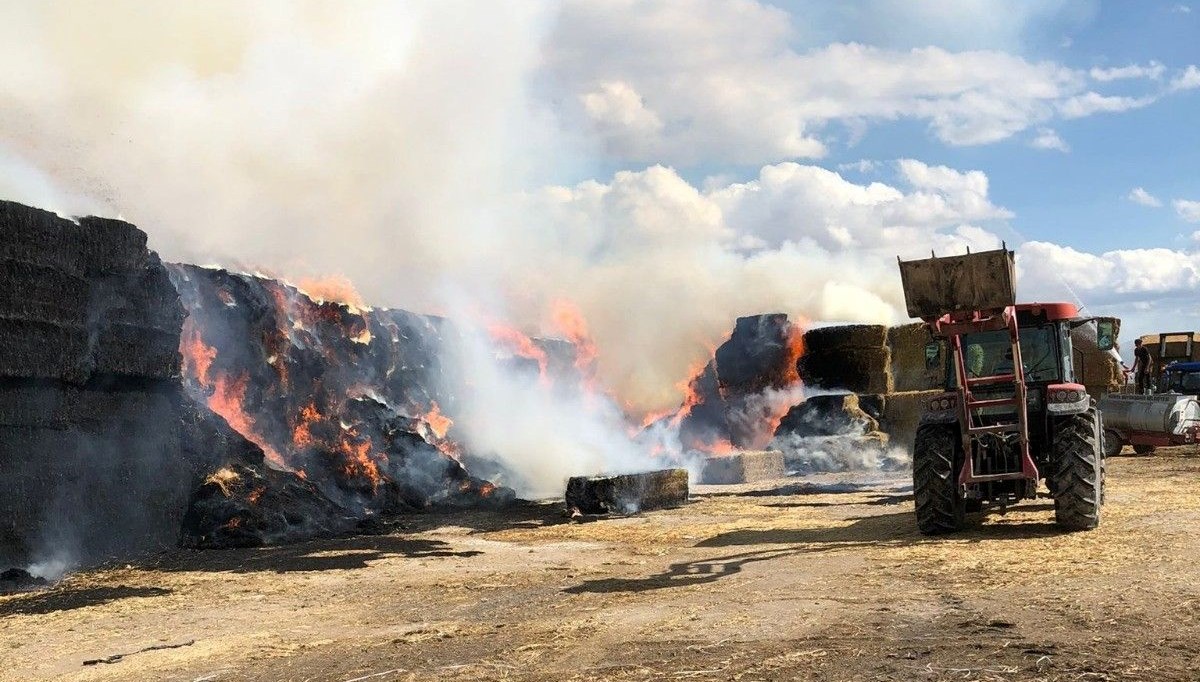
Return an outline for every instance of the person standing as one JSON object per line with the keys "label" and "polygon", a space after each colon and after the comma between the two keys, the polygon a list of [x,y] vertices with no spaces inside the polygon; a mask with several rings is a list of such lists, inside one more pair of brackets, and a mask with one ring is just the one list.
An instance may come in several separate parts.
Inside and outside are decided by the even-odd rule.
{"label": "person standing", "polygon": [[1135,339],[1134,362],[1135,389],[1138,394],[1145,394],[1149,392],[1149,383],[1151,358],[1148,349],[1144,347],[1141,339]]}

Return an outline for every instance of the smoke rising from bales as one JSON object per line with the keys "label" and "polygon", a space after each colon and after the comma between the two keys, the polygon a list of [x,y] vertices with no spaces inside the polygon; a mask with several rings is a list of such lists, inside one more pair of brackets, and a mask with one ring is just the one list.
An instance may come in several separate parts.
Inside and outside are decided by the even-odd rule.
{"label": "smoke rising from bales", "polygon": [[[310,2],[9,3],[0,15],[0,79],[0,195],[63,212],[118,214],[142,227],[166,259],[264,270],[293,280],[330,273],[348,276],[369,304],[453,314],[460,299],[486,301],[491,317],[506,317],[531,333],[554,332],[548,318],[552,300],[569,299],[581,309],[599,348],[599,376],[632,411],[677,405],[677,382],[726,335],[736,316],[778,310],[799,319],[893,322],[903,317],[893,257],[934,246],[940,251],[996,245],[997,238],[976,226],[1008,215],[988,200],[986,176],[906,161],[894,165],[895,182],[858,184],[817,166],[774,163],[746,182],[689,179],[672,168],[653,166],[612,173],[600,159],[599,143],[561,114],[563,94],[544,75],[558,10],[552,3],[491,4],[441,1],[419,3],[363,2],[352,5]],[[603,179],[562,184],[562,179],[596,175]]]}

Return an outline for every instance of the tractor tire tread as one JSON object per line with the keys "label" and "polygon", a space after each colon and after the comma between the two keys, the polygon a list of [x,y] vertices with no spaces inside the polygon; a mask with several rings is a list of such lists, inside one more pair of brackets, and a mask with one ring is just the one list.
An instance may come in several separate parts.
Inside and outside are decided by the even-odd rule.
{"label": "tractor tire tread", "polygon": [[1100,519],[1100,506],[1103,501],[1104,472],[1097,429],[1097,417],[1095,412],[1090,411],[1061,418],[1055,422],[1052,444],[1054,459],[1054,491],[1056,523],[1059,527],[1069,530],[1089,530],[1098,526]]}

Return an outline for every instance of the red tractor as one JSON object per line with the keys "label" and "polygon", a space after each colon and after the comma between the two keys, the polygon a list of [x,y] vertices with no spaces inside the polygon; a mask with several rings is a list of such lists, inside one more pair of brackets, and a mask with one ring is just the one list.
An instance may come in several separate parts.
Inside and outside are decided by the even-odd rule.
{"label": "red tractor", "polygon": [[1075,381],[1071,338],[1080,326],[1092,325],[1100,351],[1112,348],[1115,334],[1111,322],[1079,317],[1076,306],[1066,303],[1016,304],[1014,252],[1005,249],[958,256],[899,262],[909,315],[923,319],[941,346],[949,349],[947,393],[929,399],[916,434],[913,453],[914,492],[919,530],[925,534],[954,532],[963,525],[966,512],[1035,498],[1042,479],[1054,499],[1057,525],[1068,530],[1085,530],[1098,526],[1104,486],[1103,418],[1083,386]]}

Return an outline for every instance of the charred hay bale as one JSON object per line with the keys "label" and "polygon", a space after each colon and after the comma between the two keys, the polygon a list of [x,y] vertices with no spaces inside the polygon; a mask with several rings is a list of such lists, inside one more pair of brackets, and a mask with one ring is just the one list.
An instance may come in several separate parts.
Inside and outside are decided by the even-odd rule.
{"label": "charred hay bale", "polygon": [[883,325],[842,325],[814,328],[804,333],[804,346],[806,353],[811,352],[819,353],[837,351],[848,349],[878,349],[886,346],[887,327]]}
{"label": "charred hay bale", "polygon": [[325,495],[318,487],[292,472],[283,472],[264,466],[234,461],[226,464],[208,476],[192,496],[181,524],[180,546],[204,549],[263,546],[288,543],[349,533],[358,521]]}
{"label": "charred hay bale", "polygon": [[85,272],[92,275],[139,270],[147,266],[151,254],[147,249],[147,235],[136,226],[120,220],[90,216],[77,219],[82,237],[82,260]]}
{"label": "charred hay bale", "polygon": [[753,393],[781,380],[786,372],[789,359],[789,335],[791,327],[786,314],[776,313],[741,317],[736,320],[734,329],[729,339],[719,346],[714,353],[717,377],[720,387],[740,393]]}
{"label": "charred hay bale", "polygon": [[859,396],[852,394],[821,395],[809,397],[805,402],[791,408],[781,421],[775,432],[776,437],[791,434],[803,437],[814,436],[857,435],[873,432],[879,429],[878,421],[861,408]]}
{"label": "charred hay bale", "polygon": [[881,421],[883,417],[885,404],[885,394],[857,394],[859,408],[877,422]]}
{"label": "charred hay bale", "polygon": [[844,390],[856,393],[892,393],[892,379],[889,367],[890,354],[886,345],[878,348],[849,348],[841,350],[818,352],[806,351],[799,361],[799,372],[806,385],[831,390]]}
{"label": "charred hay bale", "polygon": [[766,451],[744,451],[726,455],[706,458],[700,479],[704,484],[723,485],[750,483],[784,477],[786,473],[783,452],[776,450]]}
{"label": "charred hay bale", "polygon": [[[40,553],[69,552],[66,558],[84,564],[110,557],[122,557],[172,546],[177,539],[179,524],[188,496],[195,485],[192,465],[182,454],[181,429],[171,389],[153,391],[62,388],[63,396],[50,395],[55,386],[35,386],[16,391],[10,385],[4,393],[5,410],[9,413],[0,426],[0,563],[19,564]],[[49,411],[44,415],[12,409],[21,397]]]}
{"label": "charred hay bale", "polygon": [[86,319],[89,302],[88,282],[84,278],[61,269],[10,258],[0,258],[0,317],[4,318],[40,321],[63,325],[83,325]]}
{"label": "charred hay bale", "polygon": [[87,432],[101,432],[106,426],[124,423],[135,425],[144,422],[145,415],[171,416],[176,412],[172,387],[139,382],[129,386],[111,385],[76,386],[64,383],[23,380],[0,380],[0,426],[63,430],[72,429]]}
{"label": "charred hay bale", "polygon": [[78,384],[85,383],[91,371],[91,361],[89,353],[89,333],[84,327],[76,325],[63,325],[40,321],[5,318],[0,319],[0,378],[24,378],[55,379]]}
{"label": "charred hay bale", "polygon": [[888,434],[892,443],[911,449],[920,420],[926,409],[926,405],[932,397],[943,394],[942,390],[903,392],[891,393],[885,396],[884,417],[881,423],[882,430]]}
{"label": "charred hay bale", "polygon": [[681,505],[688,500],[688,472],[684,469],[668,469],[634,474],[594,477],[580,476],[569,478],[566,489],[565,502],[568,509],[574,509],[585,514],[606,514],[611,513],[628,514]]}
{"label": "charred hay bale", "polygon": [[177,333],[186,315],[176,290],[166,270],[151,253],[152,266],[139,270],[91,278],[90,319],[96,324],[119,324],[137,326]]}
{"label": "charred hay bale", "polygon": [[149,378],[168,379],[179,375],[181,358],[179,352],[179,333],[131,325],[111,324],[100,329],[97,335],[94,352],[93,369],[96,374]]}
{"label": "charred hay bale", "polygon": [[934,340],[923,322],[887,328],[887,344],[889,348],[894,391],[903,392],[935,389],[945,385],[946,377],[946,350],[944,342],[938,342],[938,353],[931,358],[927,353],[927,348]]}
{"label": "charred hay bale", "polygon": [[75,277],[83,276],[83,235],[80,226],[51,212],[8,201],[0,201],[0,258],[21,261],[53,269]]}

